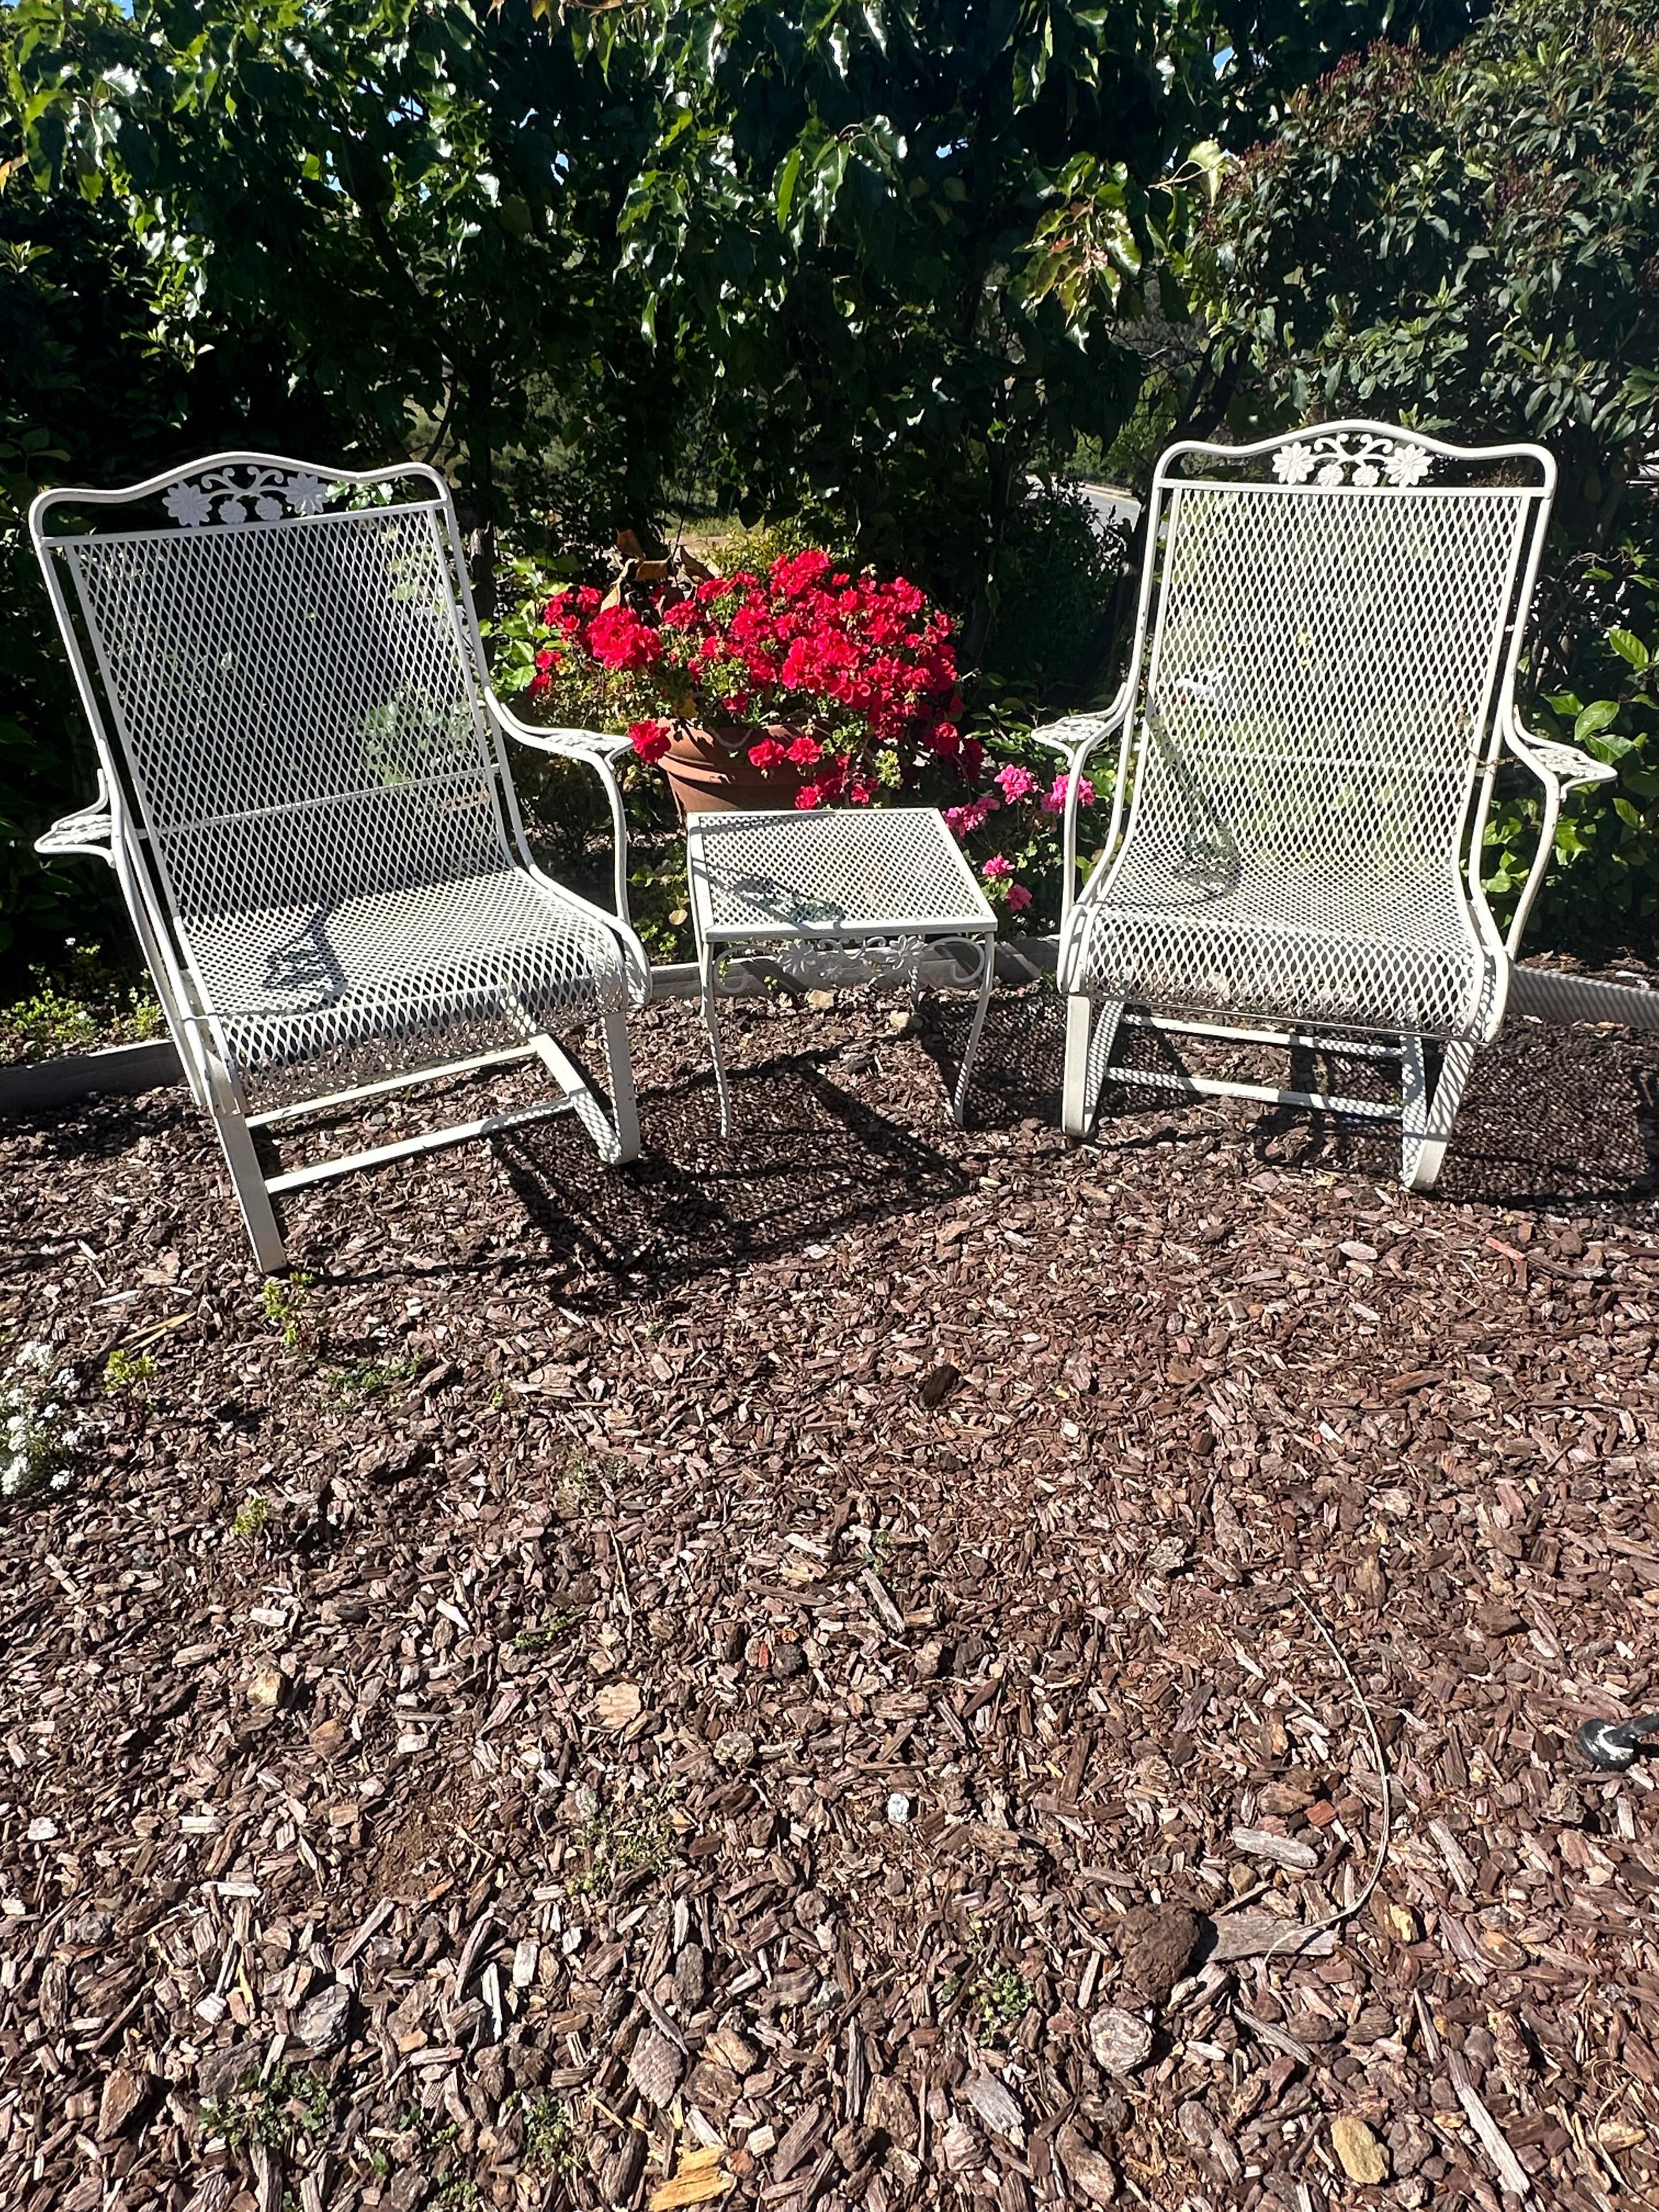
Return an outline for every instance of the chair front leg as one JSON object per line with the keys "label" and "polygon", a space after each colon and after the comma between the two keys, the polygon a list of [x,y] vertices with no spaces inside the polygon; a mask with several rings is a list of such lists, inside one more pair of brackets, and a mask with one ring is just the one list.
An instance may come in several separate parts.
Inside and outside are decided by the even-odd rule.
{"label": "chair front leg", "polygon": [[1081,1141],[1092,1133],[1124,1002],[1105,1000],[1097,1006],[1087,993],[1073,993],[1067,997],[1062,1126],[1065,1134]]}
{"label": "chair front leg", "polygon": [[1406,1188],[1424,1192],[1433,1188],[1438,1179],[1465,1086],[1474,1065],[1476,1047],[1471,1042],[1454,1042],[1445,1048],[1440,1072],[1431,1096],[1429,1092],[1424,1042],[1420,1036],[1408,1034],[1402,1036],[1401,1184]]}
{"label": "chair front leg", "polygon": [[238,1204],[259,1268],[265,1276],[286,1272],[289,1264],[283,1239],[252,1135],[229,1075],[216,1060],[209,1060],[206,1068],[207,1108],[222,1149]]}
{"label": "chair front leg", "polygon": [[640,1149],[640,1129],[626,1018],[616,1013],[605,1016],[603,1026],[614,1122],[617,1143],[617,1164],[625,1164],[637,1158]]}

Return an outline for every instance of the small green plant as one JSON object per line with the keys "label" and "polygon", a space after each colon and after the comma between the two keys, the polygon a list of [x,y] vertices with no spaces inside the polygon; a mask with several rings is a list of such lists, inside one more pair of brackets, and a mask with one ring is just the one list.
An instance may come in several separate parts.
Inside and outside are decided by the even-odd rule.
{"label": "small green plant", "polygon": [[556,1483],[553,1502],[555,1510],[562,1517],[571,1517],[579,1511],[592,1479],[592,1472],[580,1451],[573,1450]]}
{"label": "small green plant", "polygon": [[334,1395],[343,1404],[360,1403],[386,1395],[414,1376],[417,1364],[413,1356],[403,1356],[383,1362],[360,1361],[333,1369],[329,1383]]}
{"label": "small green plant", "polygon": [[659,1875],[679,1863],[678,1838],[670,1813],[672,1800],[666,1793],[655,1793],[632,1808],[600,1806],[578,1834],[577,1849],[588,1853],[589,1865],[568,1879],[567,1887],[572,1895],[592,1895],[612,1890],[623,1880],[640,1874]]}
{"label": "small green plant", "polygon": [[946,2006],[953,2003],[965,1992],[967,2002],[975,2018],[980,2042],[989,2045],[1002,2040],[1030,2008],[1033,1994],[1026,1979],[1013,1968],[996,1968],[982,1959],[968,1966],[945,1985],[943,1995]]}
{"label": "small green plant", "polygon": [[301,2140],[309,2147],[319,2143],[328,2129],[331,2101],[328,2085],[319,2075],[283,2064],[262,2079],[257,2068],[245,2072],[232,2088],[205,2102],[202,2113],[209,2132],[220,2136],[234,2149],[257,2142],[281,2150]]}
{"label": "small green plant", "polygon": [[230,1533],[233,1540],[242,1542],[251,1541],[261,1533],[269,1520],[271,1510],[269,1501],[259,1493],[251,1493],[242,1503],[231,1523]]}
{"label": "small green plant", "polygon": [[1031,1988],[1024,1977],[1011,1967],[993,1972],[981,1968],[974,2001],[985,2040],[1007,2031],[1024,2015],[1032,2001]]}
{"label": "small green plant", "polygon": [[431,2201],[437,2207],[445,2208],[445,2212],[469,2212],[481,2203],[478,2184],[471,2177],[450,2170],[438,2178]]}
{"label": "small green plant", "polygon": [[532,2099],[526,2095],[522,2100],[524,2117],[523,2158],[526,2166],[556,2174],[568,2175],[577,2171],[581,2161],[580,2135],[574,2112],[563,2098],[544,2091]]}
{"label": "small green plant", "polygon": [[265,1318],[290,1352],[307,1353],[313,1348],[317,1334],[314,1319],[310,1311],[310,1292],[315,1279],[296,1270],[287,1278],[268,1277],[263,1285],[262,1297]]}
{"label": "small green plant", "polygon": [[149,1354],[142,1352],[136,1354],[118,1347],[107,1357],[103,1373],[103,1384],[107,1394],[115,1395],[125,1393],[142,1394],[156,1373],[155,1361]]}
{"label": "small green plant", "polygon": [[40,967],[29,971],[33,989],[24,997],[0,1008],[0,1057],[31,1060],[88,1049],[98,1042],[137,1042],[158,1032],[161,1010],[146,991],[124,982],[104,962],[98,945],[74,945],[51,972]]}
{"label": "small green plant", "polygon": [[532,1652],[550,1648],[565,1638],[579,1618],[577,1612],[568,1610],[557,1613],[547,1622],[538,1628],[519,1632],[513,1638],[514,1649],[520,1652]]}

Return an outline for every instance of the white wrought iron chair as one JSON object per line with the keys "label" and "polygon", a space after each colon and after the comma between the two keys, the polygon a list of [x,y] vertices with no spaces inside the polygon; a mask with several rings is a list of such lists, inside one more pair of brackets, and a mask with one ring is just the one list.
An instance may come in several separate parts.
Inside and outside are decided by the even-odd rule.
{"label": "white wrought iron chair", "polygon": [[[634,1158],[639,1141],[624,1013],[645,997],[649,968],[627,916],[625,827],[613,763],[621,741],[520,724],[490,690],[448,490],[434,470],[413,464],[364,472],[319,470],[275,456],[229,453],[122,490],[53,489],[33,501],[29,526],[98,748],[100,798],[39,841],[42,853],[95,854],[114,866],[194,1097],[213,1120],[259,1267],[269,1273],[288,1264],[272,1198],[326,1177],[574,1110],[608,1162]],[[547,1069],[558,1097],[268,1176],[252,1133],[410,1085],[535,1058]],[[586,764],[605,787],[616,842],[614,915],[550,879],[531,859],[502,738]],[[552,1033],[599,1023],[610,1071],[611,1114]]]}
{"label": "white wrought iron chair", "polygon": [[[1108,1079],[1401,1121],[1403,1183],[1423,1189],[1435,1183],[1474,1053],[1501,1025],[1512,960],[1550,855],[1562,790],[1614,775],[1581,750],[1526,734],[1513,706],[1516,662],[1556,479],[1552,456],[1536,445],[1463,450],[1389,425],[1347,421],[1240,447],[1180,443],[1164,453],[1155,473],[1133,647],[1127,678],[1109,708],[1038,731],[1066,760],[1065,903],[1056,974],[1068,1000],[1062,1126],[1074,1138],[1090,1133]],[[1113,1045],[1121,1024],[1401,1062],[1399,1103],[1112,1065]],[[1543,785],[1541,839],[1507,936],[1499,935],[1481,889],[1480,863],[1496,771],[1506,750]],[[1120,745],[1104,850],[1075,898],[1079,783],[1091,750],[1115,732]]]}

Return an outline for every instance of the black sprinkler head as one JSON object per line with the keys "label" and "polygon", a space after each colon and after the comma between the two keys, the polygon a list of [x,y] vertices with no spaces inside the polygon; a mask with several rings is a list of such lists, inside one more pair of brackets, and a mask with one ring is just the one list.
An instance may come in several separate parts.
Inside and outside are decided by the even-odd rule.
{"label": "black sprinkler head", "polygon": [[1591,1765],[1602,1770],[1622,1771],[1632,1766],[1638,1754],[1639,1739],[1659,1734],[1659,1715],[1636,1716],[1619,1723],[1596,1719],[1584,1722],[1577,1732],[1577,1744]]}

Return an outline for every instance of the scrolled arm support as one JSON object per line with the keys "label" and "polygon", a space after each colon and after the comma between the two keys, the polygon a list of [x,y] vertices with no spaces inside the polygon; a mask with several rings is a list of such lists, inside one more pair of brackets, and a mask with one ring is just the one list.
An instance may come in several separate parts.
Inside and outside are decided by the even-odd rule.
{"label": "scrolled arm support", "polygon": [[604,786],[611,817],[613,833],[615,910],[618,920],[631,929],[628,887],[627,826],[622,792],[616,771],[616,760],[632,750],[629,738],[574,728],[537,726],[526,723],[509,711],[492,690],[488,695],[491,709],[503,732],[514,741],[553,757],[569,760],[591,769]]}
{"label": "scrolled arm support", "polygon": [[1542,738],[1525,731],[1512,715],[1504,724],[1505,748],[1532,773],[1543,788],[1543,816],[1536,854],[1505,939],[1505,949],[1511,959],[1516,957],[1525,926],[1551,859],[1563,792],[1616,781],[1617,770],[1612,764],[1599,761],[1578,747],[1553,739]]}
{"label": "scrolled arm support", "polygon": [[[1062,817],[1062,895],[1060,928],[1063,935],[1077,898],[1078,811],[1082,769],[1089,755],[1105,739],[1121,729],[1129,706],[1129,691],[1127,684],[1107,708],[1097,713],[1079,713],[1032,730],[1031,738],[1060,755],[1066,763],[1066,792]],[[1114,826],[1118,813],[1115,801]]]}
{"label": "scrolled arm support", "polygon": [[112,867],[116,863],[114,817],[104,771],[100,769],[98,797],[92,804],[56,821],[34,842],[33,850],[45,859],[80,856],[98,858]]}

